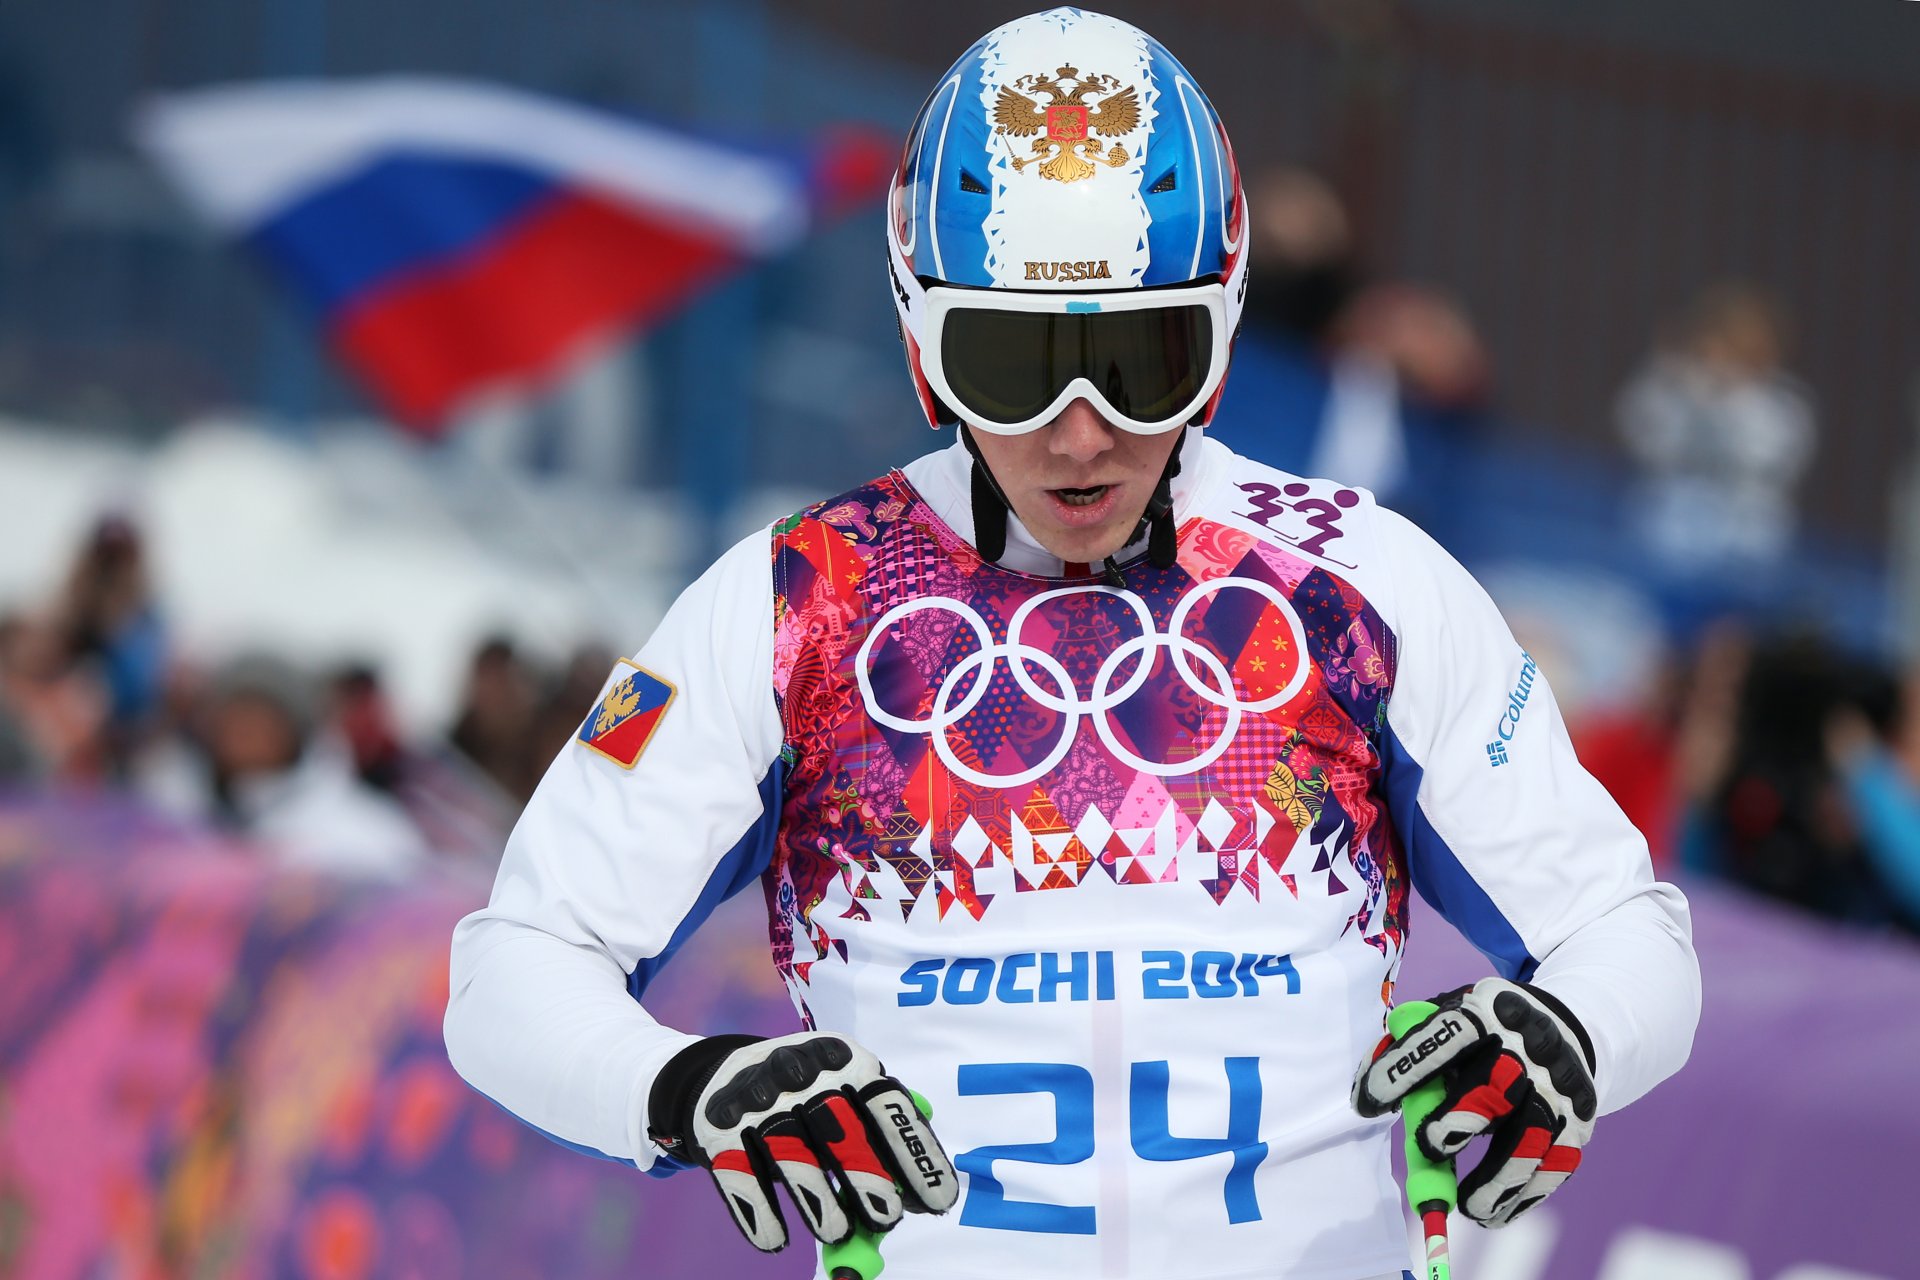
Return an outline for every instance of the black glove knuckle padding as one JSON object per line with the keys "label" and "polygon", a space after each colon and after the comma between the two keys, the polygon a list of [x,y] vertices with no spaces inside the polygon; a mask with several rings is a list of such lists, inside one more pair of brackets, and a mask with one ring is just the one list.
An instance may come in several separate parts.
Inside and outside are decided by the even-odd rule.
{"label": "black glove knuckle padding", "polygon": [[718,1128],[735,1128],[749,1111],[763,1111],[773,1106],[781,1094],[805,1090],[824,1073],[846,1067],[851,1061],[851,1052],[842,1041],[823,1037],[809,1044],[783,1046],[773,1051],[765,1060],[746,1069],[732,1082],[714,1093],[705,1107],[706,1121]]}
{"label": "black glove knuckle padding", "polygon": [[1556,1088],[1569,1099],[1576,1115],[1583,1121],[1593,1120],[1597,1111],[1597,1096],[1589,1076],[1571,1057],[1555,1063],[1549,1068],[1548,1073]]}

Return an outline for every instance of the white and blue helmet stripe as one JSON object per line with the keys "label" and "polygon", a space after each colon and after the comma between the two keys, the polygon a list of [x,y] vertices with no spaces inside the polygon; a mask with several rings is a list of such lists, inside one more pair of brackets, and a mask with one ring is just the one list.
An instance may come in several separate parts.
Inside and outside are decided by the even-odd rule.
{"label": "white and blue helmet stripe", "polygon": [[1217,113],[1182,65],[1152,37],[1119,19],[1062,7],[1020,19],[991,32],[969,49],[939,81],[910,130],[891,198],[888,233],[894,292],[917,383],[921,289],[931,284],[1027,290],[1095,290],[1149,288],[1217,279],[1226,286],[1229,324],[1237,325],[1246,269],[1244,201],[1233,155]]}

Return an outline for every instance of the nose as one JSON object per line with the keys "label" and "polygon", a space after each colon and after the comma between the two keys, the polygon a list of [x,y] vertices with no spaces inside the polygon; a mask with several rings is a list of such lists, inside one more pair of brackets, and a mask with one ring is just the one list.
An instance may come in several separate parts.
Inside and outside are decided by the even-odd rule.
{"label": "nose", "polygon": [[1115,446],[1115,428],[1106,422],[1090,402],[1084,398],[1074,400],[1048,427],[1048,448],[1051,453],[1068,457],[1077,462],[1084,463],[1092,461]]}

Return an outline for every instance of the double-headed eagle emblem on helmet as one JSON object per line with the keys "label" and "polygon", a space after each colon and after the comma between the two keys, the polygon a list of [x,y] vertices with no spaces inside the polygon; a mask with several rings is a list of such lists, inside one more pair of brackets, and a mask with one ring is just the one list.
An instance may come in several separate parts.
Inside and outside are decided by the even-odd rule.
{"label": "double-headed eagle emblem on helmet", "polygon": [[[1012,159],[1016,173],[1035,163],[1042,178],[1071,183],[1094,176],[1099,162],[1117,168],[1129,160],[1130,152],[1115,140],[1108,150],[1099,138],[1113,140],[1133,131],[1140,124],[1141,110],[1136,88],[1108,75],[1097,74],[1081,75],[1073,66],[1062,66],[1051,76],[1027,74],[1000,88],[994,108],[995,131],[1011,138],[1027,138],[1045,132],[1033,142],[1030,154]],[[1046,95],[1045,104],[1029,95]]]}

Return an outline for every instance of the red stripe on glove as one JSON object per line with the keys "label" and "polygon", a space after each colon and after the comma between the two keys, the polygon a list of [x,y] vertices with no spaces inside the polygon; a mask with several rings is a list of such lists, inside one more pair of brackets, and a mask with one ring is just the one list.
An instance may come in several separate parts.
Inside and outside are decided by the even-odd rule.
{"label": "red stripe on glove", "polygon": [[833,1096],[826,1101],[825,1108],[838,1124],[843,1137],[828,1144],[831,1153],[842,1169],[850,1173],[862,1173],[890,1179],[890,1175],[868,1138],[864,1125],[849,1101],[844,1096]]}
{"label": "red stripe on glove", "polygon": [[735,1172],[753,1175],[754,1173],[749,1157],[745,1150],[738,1148],[732,1148],[718,1152],[711,1160],[711,1168],[717,1172]]}
{"label": "red stripe on glove", "polygon": [[1513,1151],[1511,1159],[1518,1160],[1544,1160],[1551,1146],[1551,1136],[1547,1130],[1536,1126],[1531,1126],[1526,1129]]}
{"label": "red stripe on glove", "polygon": [[1508,1095],[1508,1090],[1522,1076],[1524,1069],[1511,1055],[1502,1053],[1495,1059],[1488,1083],[1478,1085],[1464,1094],[1455,1110],[1465,1110],[1492,1120],[1502,1119],[1513,1111],[1513,1104]]}
{"label": "red stripe on glove", "polygon": [[814,1153],[805,1140],[793,1136],[768,1135],[764,1137],[770,1156],[777,1162],[801,1164],[818,1168],[818,1161]]}
{"label": "red stripe on glove", "polygon": [[1581,1161],[1582,1154],[1579,1148],[1555,1145],[1551,1147],[1543,1158],[1539,1167],[1540,1172],[1563,1173],[1569,1174],[1577,1169]]}

